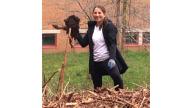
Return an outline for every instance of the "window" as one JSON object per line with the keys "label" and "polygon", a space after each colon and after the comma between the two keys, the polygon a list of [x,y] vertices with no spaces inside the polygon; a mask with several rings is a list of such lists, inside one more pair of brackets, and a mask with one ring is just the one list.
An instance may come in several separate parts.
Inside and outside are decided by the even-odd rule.
{"label": "window", "polygon": [[45,45],[52,46],[56,46],[56,34],[52,33],[48,33],[50,34],[43,34],[42,37],[42,42],[43,46],[47,46]]}
{"label": "window", "polygon": [[149,44],[150,42],[150,32],[143,32],[143,43],[145,44]]}
{"label": "window", "polygon": [[125,44],[138,44],[138,40],[139,32],[128,32],[127,34],[126,32],[125,40]]}

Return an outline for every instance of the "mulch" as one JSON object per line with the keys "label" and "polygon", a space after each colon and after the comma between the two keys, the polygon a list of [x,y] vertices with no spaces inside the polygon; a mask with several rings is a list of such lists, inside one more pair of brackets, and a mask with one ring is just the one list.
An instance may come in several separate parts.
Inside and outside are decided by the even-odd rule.
{"label": "mulch", "polygon": [[51,97],[47,98],[46,93],[43,93],[42,108],[150,108],[150,92],[149,88],[139,88],[136,90],[120,89],[119,91],[115,91],[114,87],[112,88],[102,88],[96,91],[88,90],[86,90],[78,92],[60,93]]}

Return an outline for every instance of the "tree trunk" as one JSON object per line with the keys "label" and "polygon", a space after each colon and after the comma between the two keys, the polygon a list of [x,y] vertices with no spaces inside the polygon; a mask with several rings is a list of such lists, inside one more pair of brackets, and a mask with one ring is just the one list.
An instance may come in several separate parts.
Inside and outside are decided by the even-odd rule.
{"label": "tree trunk", "polygon": [[123,13],[122,24],[123,22],[122,31],[121,44],[120,48],[122,52],[123,51],[124,41],[124,39],[126,31],[128,24],[128,13],[129,15],[128,6],[129,6],[128,3],[129,0],[123,0]]}
{"label": "tree trunk", "polygon": [[120,0],[117,0],[116,5],[116,17],[117,15],[116,20],[116,25],[118,30],[117,37],[117,43],[120,48],[121,45],[121,24],[120,19],[121,21],[120,14],[121,8],[120,4],[121,6]]}

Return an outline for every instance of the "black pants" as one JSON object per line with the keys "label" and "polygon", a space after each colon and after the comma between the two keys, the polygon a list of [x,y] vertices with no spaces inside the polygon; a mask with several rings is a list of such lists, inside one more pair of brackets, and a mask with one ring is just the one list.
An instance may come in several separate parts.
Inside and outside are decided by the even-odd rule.
{"label": "black pants", "polygon": [[119,88],[123,89],[123,81],[120,75],[119,69],[118,69],[117,65],[111,69],[110,70],[108,66],[107,66],[109,59],[106,60],[101,62],[94,62],[94,64],[93,71],[91,75],[94,87],[95,90],[97,87],[102,87],[102,75],[107,73],[108,74],[110,75],[114,83],[114,86],[119,85],[116,89],[117,91]]}

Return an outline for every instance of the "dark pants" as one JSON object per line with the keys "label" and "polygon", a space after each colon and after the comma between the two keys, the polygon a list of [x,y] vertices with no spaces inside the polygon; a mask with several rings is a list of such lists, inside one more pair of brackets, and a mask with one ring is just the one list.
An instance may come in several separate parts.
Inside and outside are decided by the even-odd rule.
{"label": "dark pants", "polygon": [[109,75],[110,75],[113,80],[114,84],[114,86],[119,85],[116,89],[117,91],[119,88],[123,89],[123,81],[120,75],[119,69],[118,69],[117,65],[111,69],[110,70],[108,66],[107,66],[109,59],[106,60],[101,62],[94,62],[94,66],[93,71],[91,75],[94,87],[94,89],[97,89],[98,87],[102,87],[102,75],[107,73]]}

